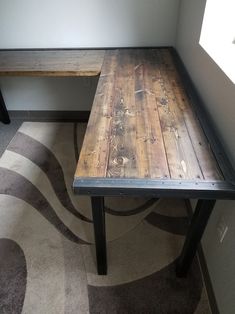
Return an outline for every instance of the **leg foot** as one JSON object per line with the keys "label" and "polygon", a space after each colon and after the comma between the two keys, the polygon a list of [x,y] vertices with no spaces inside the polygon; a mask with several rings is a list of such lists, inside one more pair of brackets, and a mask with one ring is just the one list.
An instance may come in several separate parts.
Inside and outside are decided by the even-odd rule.
{"label": "leg foot", "polygon": [[186,277],[194,257],[196,253],[197,247],[202,237],[208,221],[215,204],[216,200],[199,200],[192,218],[182,251],[177,261],[176,266],[176,273],[177,277]]}
{"label": "leg foot", "polygon": [[93,218],[94,226],[95,242],[96,248],[97,270],[99,275],[106,275],[107,273],[107,263],[106,242],[105,221],[104,201],[104,197],[91,197],[92,209]]}

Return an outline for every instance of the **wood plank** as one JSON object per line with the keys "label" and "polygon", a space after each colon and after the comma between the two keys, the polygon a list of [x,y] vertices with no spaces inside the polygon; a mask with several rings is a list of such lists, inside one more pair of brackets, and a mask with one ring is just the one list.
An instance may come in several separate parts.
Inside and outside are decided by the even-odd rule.
{"label": "wood plank", "polygon": [[103,50],[70,50],[40,51],[30,51],[0,51],[0,76],[67,76],[95,76],[100,74],[105,51]]}
{"label": "wood plank", "polygon": [[184,118],[185,124],[187,128],[196,155],[203,175],[204,179],[209,180],[222,180],[223,176],[219,168],[208,141],[200,125],[200,123],[193,110],[181,80],[178,72],[175,67],[173,59],[169,49],[163,50],[164,59],[164,63],[167,64],[168,71],[168,78],[172,87],[176,100]]}
{"label": "wood plank", "polygon": [[80,156],[75,176],[78,177],[106,177],[106,172],[108,163],[110,140],[110,134],[111,122],[114,108],[113,103],[115,83],[115,77],[117,65],[118,50],[111,50],[106,52],[98,85],[97,90],[91,112]]}
{"label": "wood plank", "polygon": [[148,155],[147,146],[148,144],[146,140],[146,119],[145,108],[144,103],[145,105],[144,86],[144,76],[143,65],[140,51],[136,51],[135,74],[135,93],[136,115],[136,135],[137,145],[136,149],[137,159],[138,173],[140,177],[146,178],[150,177],[149,157]]}
{"label": "wood plank", "polygon": [[130,51],[124,50],[119,51],[117,62],[117,68],[115,80],[115,86],[113,102],[113,107],[114,107],[112,120],[112,124],[109,143],[110,147],[109,154],[109,159],[107,171],[107,177],[135,177],[137,173],[136,158],[136,114],[134,96],[134,65],[131,52]]}
{"label": "wood plank", "polygon": [[[159,67],[162,78],[162,83],[164,87],[164,91],[167,102],[165,106],[167,109],[167,115],[168,123],[170,123],[170,129],[167,130],[175,137],[175,146],[177,153],[172,155],[168,154],[169,158],[168,159],[169,164],[172,164],[171,170],[171,175],[172,179],[178,179],[182,177],[188,179],[203,179],[203,177],[191,140],[186,126],[184,120],[182,113],[176,101],[168,75],[168,65],[164,61],[164,50],[159,50],[158,52],[160,59]],[[165,146],[171,150],[172,150],[173,142],[172,144],[172,140],[169,145]],[[178,170],[180,170],[181,174],[177,174]],[[175,166],[177,170],[176,173],[174,168]],[[165,138],[165,142],[167,141]]]}
{"label": "wood plank", "polygon": [[153,54],[154,54],[155,62],[157,65],[156,70],[156,74],[154,78],[154,85],[156,96],[162,131],[166,152],[169,168],[171,178],[175,178],[182,179],[186,178],[186,172],[184,168],[183,169],[184,164],[179,142],[179,135],[177,129],[177,123],[174,116],[171,111],[169,105],[169,99],[168,94],[165,87],[165,82],[164,73],[162,72],[161,65],[162,60],[158,53],[154,51]]}
{"label": "wood plank", "polygon": [[[166,157],[165,150],[157,107],[155,91],[154,90],[153,79],[155,72],[151,57],[151,50],[143,50],[145,49],[139,51],[137,58],[136,71],[137,88],[135,92],[136,96],[136,105],[142,110],[138,110],[138,120],[137,124],[138,136],[138,141],[137,145],[139,146],[138,151],[141,157],[144,151],[144,161],[139,158],[139,169],[146,168],[145,163],[148,159],[148,177],[153,178],[169,178],[169,171]],[[138,80],[141,78],[142,81]]]}

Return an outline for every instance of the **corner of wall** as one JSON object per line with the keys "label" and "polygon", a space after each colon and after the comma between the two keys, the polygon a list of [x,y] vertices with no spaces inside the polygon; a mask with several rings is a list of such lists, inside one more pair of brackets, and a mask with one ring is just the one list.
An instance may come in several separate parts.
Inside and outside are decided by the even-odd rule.
{"label": "corner of wall", "polygon": [[174,46],[175,49],[177,47],[178,37],[179,32],[180,20],[181,14],[182,2],[184,1],[180,0],[179,1],[177,11],[177,17],[175,31]]}

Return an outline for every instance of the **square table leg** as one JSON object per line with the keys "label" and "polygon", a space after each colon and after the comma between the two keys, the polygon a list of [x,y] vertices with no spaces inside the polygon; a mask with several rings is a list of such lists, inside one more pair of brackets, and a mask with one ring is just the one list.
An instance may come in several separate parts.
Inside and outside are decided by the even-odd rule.
{"label": "square table leg", "polygon": [[4,100],[0,89],[0,121],[4,123],[5,124],[9,124],[10,122],[10,120],[7,109],[6,108]]}
{"label": "square table leg", "polygon": [[104,197],[91,197],[92,209],[94,227],[95,243],[96,248],[97,270],[99,275],[106,275],[107,273],[107,261],[106,242],[105,221],[104,201]]}
{"label": "square table leg", "polygon": [[186,276],[191,265],[197,249],[199,243],[202,237],[208,221],[214,207],[216,200],[199,200],[192,218],[182,251],[177,261],[176,268],[176,275],[179,277],[184,277]]}

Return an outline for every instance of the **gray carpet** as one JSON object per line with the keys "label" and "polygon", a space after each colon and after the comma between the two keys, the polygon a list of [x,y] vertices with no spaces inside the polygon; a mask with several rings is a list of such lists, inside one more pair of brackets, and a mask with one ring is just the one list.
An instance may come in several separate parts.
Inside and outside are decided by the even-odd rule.
{"label": "gray carpet", "polygon": [[[96,269],[93,229],[89,197],[74,195],[71,188],[77,158],[82,142],[86,126],[85,124],[62,123],[47,123],[27,122],[22,125],[8,146],[0,161],[0,313],[37,313],[60,314],[94,313],[123,314],[127,313],[198,314],[210,313],[208,301],[198,263],[194,261],[192,269],[186,279],[175,278],[174,264],[181,250],[188,224],[184,202],[180,200],[151,200],[143,198],[109,198],[105,199],[108,245],[108,276],[97,276]],[[10,135],[5,137],[5,142],[9,141]]]}
{"label": "gray carpet", "polygon": [[24,121],[19,119],[13,119],[9,125],[6,125],[0,122],[0,156],[2,155],[6,148],[9,143],[14,136],[16,132]]}

